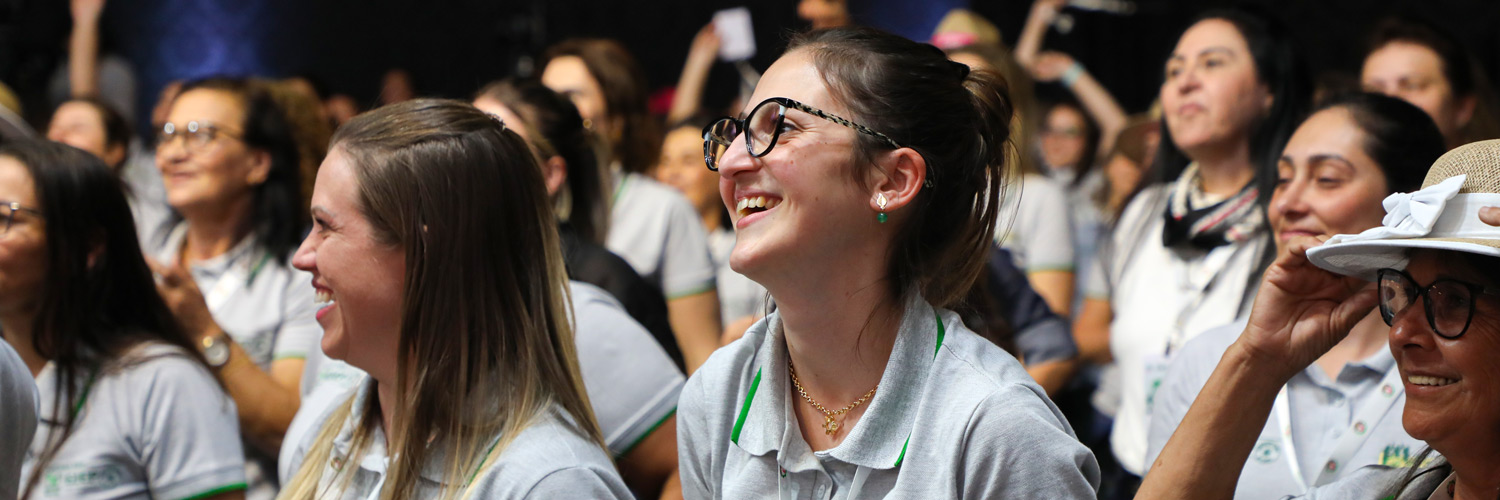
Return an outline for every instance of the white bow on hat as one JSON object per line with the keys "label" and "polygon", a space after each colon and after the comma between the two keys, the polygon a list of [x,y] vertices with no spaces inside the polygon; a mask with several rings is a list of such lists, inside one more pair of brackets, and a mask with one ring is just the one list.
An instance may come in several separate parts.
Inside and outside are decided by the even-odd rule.
{"label": "white bow on hat", "polygon": [[1387,212],[1383,220],[1383,226],[1375,227],[1355,235],[1337,235],[1331,238],[1328,243],[1382,239],[1415,238],[1426,236],[1432,231],[1434,224],[1442,213],[1446,203],[1457,194],[1466,179],[1466,175],[1457,175],[1432,186],[1410,193],[1395,193],[1385,198],[1382,203]]}

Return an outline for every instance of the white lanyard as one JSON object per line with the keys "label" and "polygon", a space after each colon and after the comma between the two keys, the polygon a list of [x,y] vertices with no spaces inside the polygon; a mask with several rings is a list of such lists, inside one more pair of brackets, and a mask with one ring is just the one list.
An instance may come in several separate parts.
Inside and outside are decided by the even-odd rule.
{"label": "white lanyard", "polygon": [[1278,393],[1275,403],[1276,416],[1281,433],[1283,449],[1293,477],[1301,488],[1306,489],[1327,484],[1333,480],[1338,472],[1347,466],[1347,462],[1368,437],[1371,430],[1395,405],[1397,397],[1405,389],[1401,383],[1399,371],[1393,364],[1378,386],[1379,396],[1371,395],[1357,408],[1348,430],[1337,442],[1325,465],[1313,483],[1309,484],[1303,476],[1291,430],[1291,417],[1287,386],[1283,386]]}

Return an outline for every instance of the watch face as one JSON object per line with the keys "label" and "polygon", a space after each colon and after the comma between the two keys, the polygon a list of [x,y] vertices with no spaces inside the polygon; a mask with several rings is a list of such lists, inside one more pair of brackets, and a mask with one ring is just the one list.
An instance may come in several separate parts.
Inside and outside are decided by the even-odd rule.
{"label": "watch face", "polygon": [[218,368],[223,366],[228,360],[230,353],[229,345],[226,341],[216,338],[205,342],[203,353],[206,362],[212,367]]}

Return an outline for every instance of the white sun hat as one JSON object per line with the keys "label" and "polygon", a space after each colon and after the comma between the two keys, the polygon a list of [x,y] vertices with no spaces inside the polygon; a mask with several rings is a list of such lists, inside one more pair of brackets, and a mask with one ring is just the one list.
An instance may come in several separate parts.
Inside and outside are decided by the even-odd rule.
{"label": "white sun hat", "polygon": [[1387,213],[1382,225],[1355,235],[1336,235],[1323,244],[1308,251],[1308,259],[1318,267],[1337,273],[1374,281],[1378,270],[1384,268],[1405,269],[1412,249],[1431,249],[1464,252],[1500,258],[1500,228],[1483,223],[1477,215],[1482,207],[1500,207],[1500,140],[1488,140],[1463,145],[1441,156],[1430,169],[1421,190],[1411,193],[1393,193],[1382,202]]}

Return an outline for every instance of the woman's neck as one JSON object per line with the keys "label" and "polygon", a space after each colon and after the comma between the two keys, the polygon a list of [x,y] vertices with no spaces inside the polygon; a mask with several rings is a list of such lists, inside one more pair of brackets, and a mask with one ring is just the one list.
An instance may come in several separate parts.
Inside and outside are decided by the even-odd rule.
{"label": "woman's neck", "polygon": [[[1479,445],[1477,450],[1466,450],[1460,457],[1452,457],[1444,452],[1444,458],[1452,464],[1457,475],[1457,479],[1453,496],[1454,500],[1491,500],[1500,496],[1500,461],[1495,460],[1497,450],[1494,445]],[[1490,438],[1497,437],[1491,434]]]}
{"label": "woman's neck", "polygon": [[828,406],[842,406],[858,399],[878,383],[884,372],[904,310],[904,304],[894,295],[884,274],[885,266],[881,264],[853,265],[857,257],[841,266],[829,265],[820,273],[806,274],[807,278],[783,287],[793,290],[772,290],[781,320],[790,359],[803,386],[818,398],[825,399]]}
{"label": "woman's neck", "polygon": [[1228,197],[1237,193],[1255,178],[1256,171],[1250,160],[1248,141],[1244,141],[1226,149],[1200,152],[1193,156],[1198,165],[1200,186],[1206,194],[1222,197]]}
{"label": "woman's neck", "polygon": [[187,211],[183,212],[186,228],[186,233],[179,257],[183,265],[212,258],[228,252],[250,232],[250,222],[251,199],[248,195],[219,209]]}
{"label": "woman's neck", "polygon": [[1387,337],[1390,328],[1385,325],[1378,311],[1372,311],[1352,328],[1348,335],[1314,363],[1331,379],[1335,379],[1346,364],[1365,359],[1373,355],[1380,349],[1389,349]]}
{"label": "woman's neck", "polygon": [[33,343],[33,327],[35,320],[35,311],[14,311],[0,316],[0,327],[5,333],[4,339],[15,349],[34,377],[40,373],[48,360],[38,353]]}
{"label": "woman's neck", "polygon": [[382,426],[381,431],[385,437],[388,449],[394,442],[391,434],[393,430],[393,418],[397,409],[397,401],[396,386],[392,384],[383,383],[377,380],[375,383],[376,387],[376,395],[378,404],[381,414],[381,422]]}

